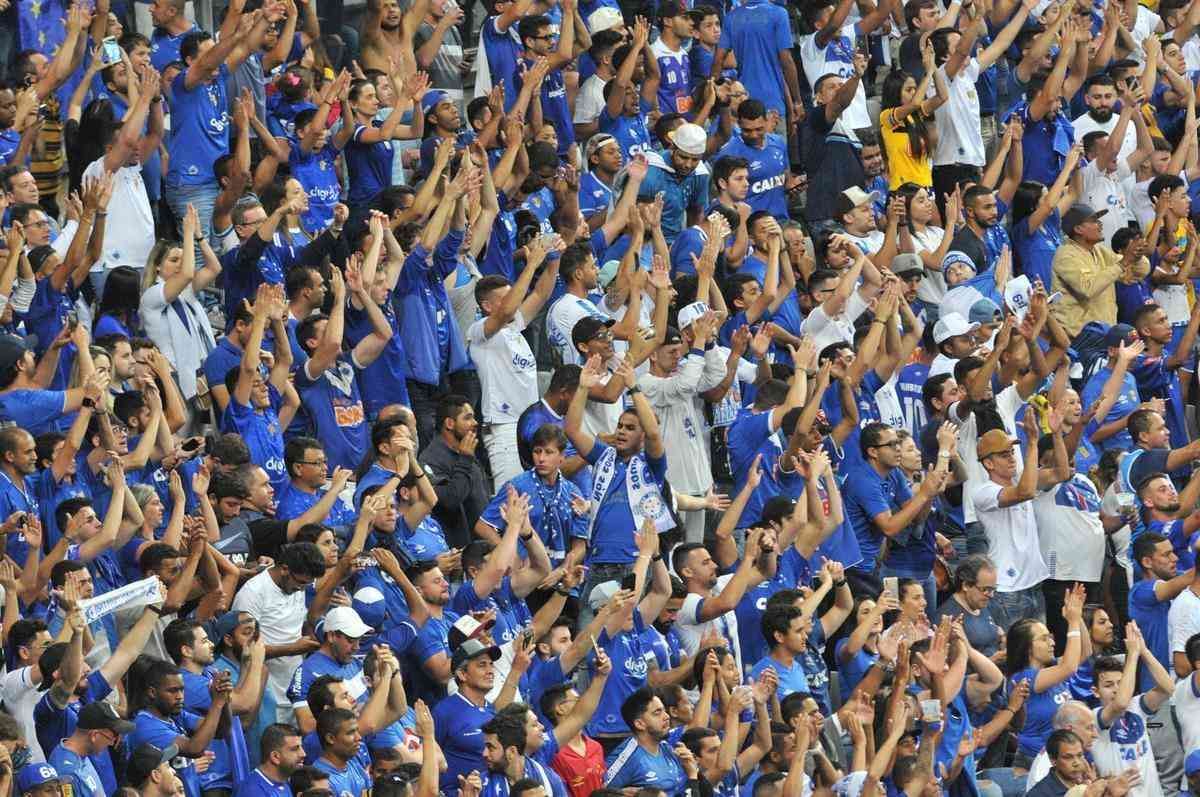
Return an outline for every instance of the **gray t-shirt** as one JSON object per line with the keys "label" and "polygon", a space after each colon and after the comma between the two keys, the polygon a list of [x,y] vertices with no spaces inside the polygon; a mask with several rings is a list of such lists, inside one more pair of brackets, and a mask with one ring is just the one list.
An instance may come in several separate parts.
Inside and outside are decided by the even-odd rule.
{"label": "gray t-shirt", "polygon": [[[429,75],[432,88],[447,91],[453,99],[461,104],[463,97],[463,79],[461,69],[463,58],[463,46],[461,36],[456,26],[451,26],[442,37],[442,42],[432,62],[425,70]],[[414,37],[414,51],[418,50],[434,36],[435,27],[427,22],[422,22]]]}

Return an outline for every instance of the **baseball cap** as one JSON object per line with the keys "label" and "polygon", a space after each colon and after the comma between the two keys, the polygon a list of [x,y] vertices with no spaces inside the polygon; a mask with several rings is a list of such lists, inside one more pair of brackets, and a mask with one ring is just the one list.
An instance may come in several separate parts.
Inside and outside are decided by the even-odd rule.
{"label": "baseball cap", "polygon": [[1000,429],[992,429],[979,438],[977,445],[977,458],[982,461],[986,457],[1011,450],[1013,445],[1018,444],[1018,440],[1010,437],[1006,432]]}
{"label": "baseball cap", "polygon": [[23,356],[26,351],[32,350],[33,343],[27,338],[14,335],[0,335],[0,371],[6,371],[12,369]]}
{"label": "baseball cap", "polygon": [[352,607],[358,614],[361,620],[372,628],[381,628],[386,621],[387,610],[385,596],[376,586],[364,586],[353,593],[351,603]]}
{"label": "baseball cap", "polygon": [[908,275],[923,276],[924,272],[924,264],[920,256],[912,253],[901,253],[894,257],[890,265],[891,271],[898,277],[904,279]]}
{"label": "baseball cap", "polygon": [[328,611],[324,619],[324,628],[326,633],[337,631],[350,638],[358,639],[371,633],[372,629],[364,623],[358,614],[351,606],[338,606]]}
{"label": "baseball cap", "polygon": [[618,143],[616,139],[611,135],[604,133],[599,133],[589,138],[585,150],[584,164],[589,164],[592,156],[603,147],[611,143]]}
{"label": "baseball cap", "polygon": [[110,730],[120,734],[127,734],[132,732],[135,727],[133,723],[121,718],[114,707],[109,703],[102,701],[86,704],[78,715],[77,725],[79,729],[90,731],[95,730]]}
{"label": "baseball cap", "polygon": [[695,157],[703,157],[706,151],[707,141],[707,135],[703,128],[695,124],[685,123],[677,128],[670,136],[672,143],[685,154]]}
{"label": "baseball cap", "polygon": [[587,19],[587,23],[590,33],[594,34],[604,30],[620,27],[624,26],[624,20],[620,10],[611,7],[605,6],[593,12]]}
{"label": "baseball cap", "polygon": [[427,115],[441,102],[450,100],[449,94],[442,90],[434,90],[426,93],[422,98],[422,112]]}
{"label": "baseball cap", "polygon": [[495,646],[489,646],[476,639],[468,639],[455,649],[452,658],[452,671],[456,671],[471,660],[483,655],[488,655],[493,662],[501,657],[501,650]]}
{"label": "baseball cap", "polygon": [[495,626],[495,620],[490,618],[485,622],[481,622],[471,615],[467,614],[462,616],[453,624],[448,633],[448,641],[451,648],[457,648],[465,641],[476,637],[481,633]]}
{"label": "baseball cap", "polygon": [[1200,750],[1196,750],[1189,753],[1185,760],[1185,774],[1190,775],[1200,772]]}
{"label": "baseball cap", "polygon": [[681,344],[683,341],[681,335],[678,329],[668,326],[665,332],[665,336],[662,344],[663,346]]}
{"label": "baseball cap", "polygon": [[[233,633],[238,626],[244,623],[251,623],[255,622],[248,612],[236,610],[226,612],[211,622],[206,630],[214,643],[218,645],[224,637]],[[240,619],[243,614],[247,616],[245,622]]]}
{"label": "baseball cap", "polygon": [[998,305],[992,300],[986,297],[977,300],[971,307],[968,314],[968,321],[972,324],[977,324],[979,325],[999,322],[1003,319],[1003,315]]}
{"label": "baseball cap", "polygon": [[1099,218],[1103,216],[1108,212],[1107,209],[1095,210],[1090,206],[1085,204],[1079,203],[1071,206],[1062,218],[1062,228],[1065,233],[1069,235],[1073,233],[1076,226],[1092,218]]}
{"label": "baseball cap", "polygon": [[607,260],[599,270],[598,275],[598,284],[602,289],[606,289],[615,278],[620,268],[620,260]]}
{"label": "baseball cap", "polygon": [[1122,323],[1112,325],[1106,334],[1105,339],[1106,345],[1111,348],[1117,347],[1122,343],[1130,343],[1138,338],[1135,328],[1128,324]]}
{"label": "baseball cap", "polygon": [[939,344],[953,337],[964,335],[974,332],[979,327],[979,323],[969,323],[961,314],[952,312],[940,317],[935,325],[933,334],[935,342]]}
{"label": "baseball cap", "polygon": [[857,186],[851,186],[840,193],[844,212],[868,203],[873,202],[878,198],[878,192],[868,192]]}
{"label": "baseball cap", "polygon": [[29,764],[21,768],[17,774],[17,792],[22,794],[46,783],[59,780],[59,774],[53,765],[43,762]]}
{"label": "baseball cap", "polygon": [[152,772],[163,764],[169,762],[178,755],[179,751],[177,746],[173,744],[161,749],[151,743],[143,743],[133,750],[127,765],[127,774],[130,785],[139,786],[149,779]]}
{"label": "baseball cap", "polygon": [[588,598],[589,604],[593,611],[598,611],[603,605],[607,604],[620,589],[620,583],[614,580],[600,583],[593,588]]}
{"label": "baseball cap", "polygon": [[27,256],[32,270],[36,273],[40,271],[48,258],[57,255],[53,247],[47,244],[35,247],[29,251]]}
{"label": "baseball cap", "polygon": [[607,318],[602,319],[594,316],[588,316],[578,320],[572,330],[572,343],[577,346],[592,340],[604,329],[612,327],[615,323],[615,319]]}
{"label": "baseball cap", "polygon": [[684,329],[707,313],[710,308],[706,303],[697,301],[690,304],[682,308],[678,311],[677,318],[678,327],[680,330]]}

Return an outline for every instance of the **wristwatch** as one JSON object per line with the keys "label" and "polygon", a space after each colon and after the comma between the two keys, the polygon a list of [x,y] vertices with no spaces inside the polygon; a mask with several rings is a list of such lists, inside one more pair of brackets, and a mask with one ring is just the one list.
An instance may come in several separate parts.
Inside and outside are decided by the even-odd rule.
{"label": "wristwatch", "polygon": [[627,388],[627,392],[630,396],[642,392],[641,387],[635,384]]}
{"label": "wristwatch", "polygon": [[94,399],[85,396],[81,401],[81,405],[90,409],[95,409],[96,403]]}

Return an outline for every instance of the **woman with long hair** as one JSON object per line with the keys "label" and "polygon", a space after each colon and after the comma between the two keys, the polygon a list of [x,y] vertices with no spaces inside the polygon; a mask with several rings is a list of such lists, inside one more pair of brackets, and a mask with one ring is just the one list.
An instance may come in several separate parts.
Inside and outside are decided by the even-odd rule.
{"label": "woman with long hair", "polygon": [[1021,181],[1014,194],[1011,207],[1013,249],[1016,273],[1026,275],[1031,282],[1038,280],[1049,290],[1055,252],[1063,243],[1061,216],[1077,200],[1082,183],[1075,170],[1082,154],[1082,147],[1078,145],[1071,148],[1062,171],[1049,189],[1037,181]]}
{"label": "woman with long hair", "polygon": [[[172,241],[158,241],[152,250],[143,276],[140,315],[148,336],[176,370],[180,389],[185,399],[191,401],[197,396],[197,374],[209,352],[215,347],[215,341],[207,315],[197,296],[197,292],[212,284],[221,271],[219,260],[199,228],[199,219],[195,208],[189,204],[183,223],[183,234],[188,246]],[[195,269],[195,245],[201,247],[206,263],[204,268]]]}
{"label": "woman with long hair", "polygon": [[1062,657],[1056,659],[1053,637],[1045,624],[1031,618],[1020,619],[1008,630],[1005,669],[1013,689],[1023,681],[1029,682],[1029,696],[1026,703],[1025,722],[1018,737],[1018,752],[1013,762],[1014,769],[1028,770],[1030,764],[1041,750],[1053,729],[1052,720],[1061,702],[1071,698],[1067,680],[1076,673],[1082,660],[1091,655],[1091,638],[1085,635],[1083,620],[1084,591],[1081,585],[1076,585],[1067,595],[1064,602],[1063,615],[1070,628]]}
{"label": "woman with long hair", "polygon": [[[927,42],[922,51],[925,74],[919,82],[904,70],[894,69],[885,78],[881,91],[880,130],[888,165],[889,189],[893,190],[908,181],[926,187],[932,187],[932,158],[938,135],[936,127],[932,124],[934,111],[947,101],[948,95],[944,77],[935,64],[932,44]],[[935,87],[935,96],[927,97],[928,90],[931,80]]]}
{"label": "woman with long hair", "polygon": [[937,208],[932,189],[914,182],[906,182],[895,189],[894,194],[905,198],[905,223],[898,228],[901,251],[914,253],[921,257],[926,272],[917,289],[917,298],[922,304],[936,307],[944,297],[947,289],[942,269],[943,260],[949,251],[954,234],[954,224],[958,217],[959,200],[957,194],[951,195],[946,202],[946,228],[935,225]]}
{"label": "woman with long hair", "polygon": [[141,322],[138,314],[141,291],[141,276],[135,267],[123,265],[115,268],[108,274],[93,325],[93,339],[115,334],[120,334],[130,338],[142,336],[143,332]]}
{"label": "woman with long hair", "polygon": [[298,200],[286,214],[283,221],[276,230],[286,244],[303,246],[315,238],[320,231],[312,232],[305,227],[303,219],[309,208],[308,195],[301,183],[294,177],[280,177],[266,187],[259,196],[263,208],[269,215],[274,213],[281,205]]}
{"label": "woman with long hair", "polygon": [[[382,190],[393,184],[393,139],[421,139],[425,120],[420,104],[429,86],[428,76],[419,72],[401,83],[392,77],[392,94],[396,101],[391,113],[381,122],[377,118],[382,106],[375,83],[368,80],[356,80],[350,83],[346,98],[352,117],[344,122],[352,132],[345,147],[345,156],[350,188],[347,203],[354,215],[364,216],[371,199]],[[415,106],[411,125],[400,125],[405,110]]]}

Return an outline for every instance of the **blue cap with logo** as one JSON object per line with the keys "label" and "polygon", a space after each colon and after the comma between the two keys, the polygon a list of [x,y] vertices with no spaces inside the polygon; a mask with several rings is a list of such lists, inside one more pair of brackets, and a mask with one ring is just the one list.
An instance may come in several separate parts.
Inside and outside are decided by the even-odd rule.
{"label": "blue cap with logo", "polygon": [[59,775],[54,766],[47,763],[41,762],[26,765],[17,772],[17,792],[23,794],[49,782],[55,782],[59,781]]}

